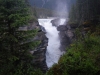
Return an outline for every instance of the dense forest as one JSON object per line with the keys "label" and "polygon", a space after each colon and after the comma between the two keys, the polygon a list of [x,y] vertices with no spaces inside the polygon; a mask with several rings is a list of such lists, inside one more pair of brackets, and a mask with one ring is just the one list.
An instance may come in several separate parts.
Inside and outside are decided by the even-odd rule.
{"label": "dense forest", "polygon": [[37,31],[38,30],[29,30],[23,29],[21,28],[29,26],[29,21],[33,18],[31,17],[30,16],[29,9],[28,5],[25,0],[0,0],[0,75],[32,75],[34,69],[31,62],[33,58],[33,57],[29,52],[30,50],[35,48],[38,43],[37,41],[31,41],[31,37],[32,38],[36,35]]}
{"label": "dense forest", "polygon": [[74,22],[79,23],[80,22],[81,23],[88,20],[99,19],[100,15],[100,9],[99,11],[100,4],[100,0],[84,0],[86,1],[81,0],[77,0],[75,4],[71,6],[73,7],[70,9],[69,17],[71,22]]}
{"label": "dense forest", "polygon": [[100,75],[100,46],[99,48],[100,44],[100,9],[99,11],[100,4],[100,0],[76,0],[76,3],[72,5],[72,6],[69,13],[69,19],[68,23],[72,28],[76,28],[74,32],[75,34],[75,39],[71,45],[69,46],[71,47],[66,48],[67,52],[60,58],[59,63],[54,65],[48,72],[47,74],[50,75]]}
{"label": "dense forest", "polygon": [[68,48],[67,46],[66,48],[66,52],[60,59],[58,63],[59,64],[56,64],[45,73],[43,73],[40,69],[36,68],[34,68],[34,63],[33,65],[32,60],[34,60],[34,58],[30,53],[31,49],[32,50],[39,45],[40,42],[38,41],[32,41],[32,39],[38,33],[38,29],[33,29],[35,30],[29,29],[22,29],[29,26],[30,26],[30,21],[35,22],[37,21],[37,18],[50,17],[52,16],[52,12],[55,12],[52,10],[45,9],[43,8],[31,7],[27,1],[28,0],[0,0],[0,75],[100,75],[100,9],[99,11],[100,4],[100,0],[76,0],[76,3],[73,4],[69,12],[69,19],[68,23],[71,27],[75,27],[75,32],[74,30],[75,37],[73,41]]}

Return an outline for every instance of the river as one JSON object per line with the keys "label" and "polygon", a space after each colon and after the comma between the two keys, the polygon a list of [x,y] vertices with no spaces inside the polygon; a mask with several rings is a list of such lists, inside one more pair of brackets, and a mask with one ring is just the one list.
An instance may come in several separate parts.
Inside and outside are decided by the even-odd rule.
{"label": "river", "polygon": [[[58,29],[54,26],[52,26],[51,20],[54,20],[52,19],[38,19],[40,25],[45,28],[46,32],[46,36],[48,39],[48,44],[46,54],[46,63],[48,67],[49,68],[53,66],[51,65],[55,65],[53,64],[58,63],[58,61],[60,57],[62,54],[61,50],[59,49],[60,45],[59,31],[56,30]],[[65,19],[60,19],[60,24],[58,25],[62,25],[65,21]]]}

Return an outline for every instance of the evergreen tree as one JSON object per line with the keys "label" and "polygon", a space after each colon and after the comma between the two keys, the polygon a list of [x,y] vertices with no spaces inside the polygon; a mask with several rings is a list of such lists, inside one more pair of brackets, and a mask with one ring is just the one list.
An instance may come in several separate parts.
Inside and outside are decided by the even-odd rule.
{"label": "evergreen tree", "polygon": [[[74,11],[74,14],[72,13],[70,13],[69,17],[70,15],[69,19],[70,18],[70,21],[74,21],[77,20],[78,23],[81,24],[85,21],[90,20],[96,19],[96,18],[100,16],[100,9],[99,11],[100,4],[100,0],[77,0],[74,8],[76,9],[71,8],[71,11]],[[74,16],[75,19],[73,19],[71,18],[76,12],[76,16]],[[72,5],[72,7],[73,7],[73,6]]]}
{"label": "evergreen tree", "polygon": [[77,22],[76,15],[77,15],[75,11],[76,11],[76,6],[74,4],[71,9],[69,14],[70,22],[73,21],[73,22]]}
{"label": "evergreen tree", "polygon": [[29,51],[33,49],[35,48],[33,47],[35,47],[37,43],[30,40],[35,36],[36,32],[36,30],[27,30],[28,23],[30,19],[28,8],[26,2],[25,4],[26,0],[0,0],[0,75],[32,75],[33,71],[32,71],[33,69],[32,64],[31,62],[33,58]]}

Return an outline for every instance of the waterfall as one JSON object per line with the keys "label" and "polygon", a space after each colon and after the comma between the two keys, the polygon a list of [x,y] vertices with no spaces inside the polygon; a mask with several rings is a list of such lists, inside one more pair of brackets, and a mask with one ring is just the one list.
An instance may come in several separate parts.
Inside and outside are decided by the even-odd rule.
{"label": "waterfall", "polygon": [[[45,28],[46,32],[46,36],[48,39],[48,44],[46,54],[46,63],[48,67],[48,68],[52,67],[53,64],[58,63],[58,61],[60,57],[62,54],[61,50],[59,49],[60,45],[59,31],[56,30],[58,29],[54,26],[52,26],[51,20],[54,20],[52,19],[38,19],[40,25]],[[61,21],[59,25],[64,23],[65,20],[63,19],[59,20]]]}

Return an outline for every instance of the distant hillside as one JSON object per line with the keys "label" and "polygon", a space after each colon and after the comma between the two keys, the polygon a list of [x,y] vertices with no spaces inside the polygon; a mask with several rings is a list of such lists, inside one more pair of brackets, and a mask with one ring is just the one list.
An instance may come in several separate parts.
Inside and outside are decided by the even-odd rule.
{"label": "distant hillside", "polygon": [[30,5],[33,6],[40,7],[48,9],[55,10],[55,8],[57,4],[58,1],[61,1],[67,4],[68,8],[69,9],[72,4],[75,3],[76,0],[29,0]]}
{"label": "distant hillside", "polygon": [[[29,2],[32,7],[32,12],[35,13],[35,16],[36,14],[38,18],[41,18],[46,17],[44,18],[49,17],[56,17],[54,16],[61,17],[68,17],[68,12],[70,8],[70,6],[74,3],[75,3],[76,0],[29,0]],[[65,4],[66,7],[64,7]],[[34,9],[34,7],[35,7],[35,8]]]}
{"label": "distant hillside", "polygon": [[[34,16],[34,13],[37,18],[42,18],[55,17],[59,17],[60,16],[61,18],[61,15],[58,14],[61,13],[53,10],[52,10],[44,8],[35,7],[31,7],[31,11],[33,14]],[[62,14],[62,18],[63,17],[66,17],[66,14]]]}
{"label": "distant hillside", "polygon": [[30,5],[33,6],[45,8],[49,9],[53,9],[53,7],[55,4],[55,0],[49,0],[48,2],[45,0],[29,0]]}
{"label": "distant hillside", "polygon": [[31,8],[33,13],[39,18],[45,18],[53,16],[53,12],[54,11],[43,8],[35,7],[33,7]]}

